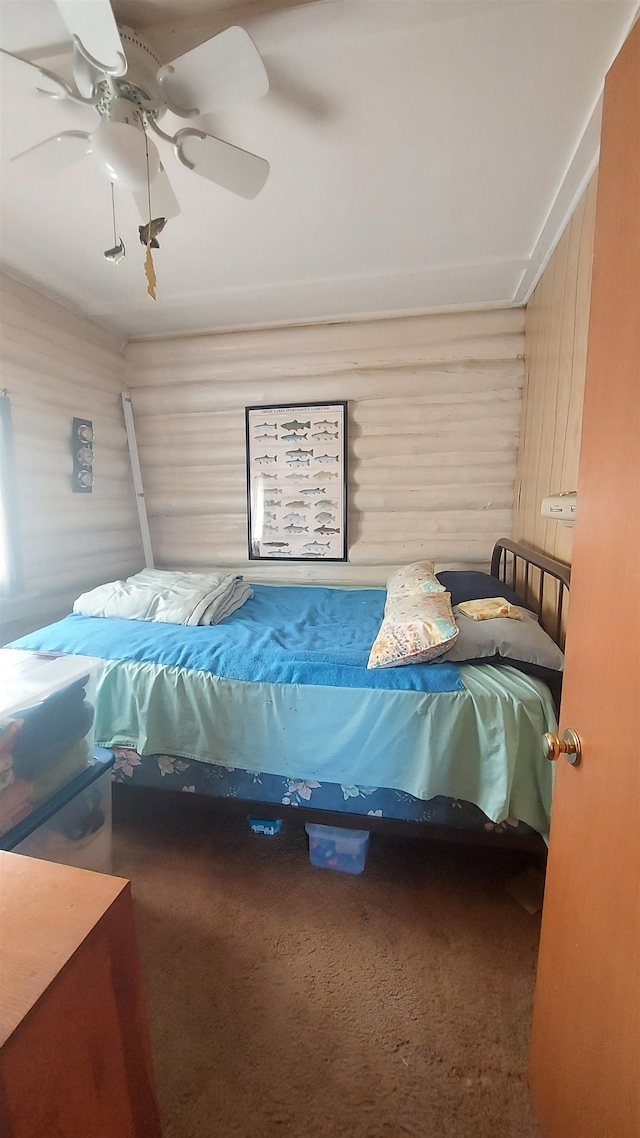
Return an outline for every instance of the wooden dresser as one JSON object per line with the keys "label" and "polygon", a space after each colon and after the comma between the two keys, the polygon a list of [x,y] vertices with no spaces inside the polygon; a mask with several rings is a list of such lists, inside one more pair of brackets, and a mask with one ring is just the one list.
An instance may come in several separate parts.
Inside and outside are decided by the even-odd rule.
{"label": "wooden dresser", "polygon": [[9,1138],[159,1138],[160,1132],[133,920],[130,886],[126,880],[0,851],[0,1135]]}

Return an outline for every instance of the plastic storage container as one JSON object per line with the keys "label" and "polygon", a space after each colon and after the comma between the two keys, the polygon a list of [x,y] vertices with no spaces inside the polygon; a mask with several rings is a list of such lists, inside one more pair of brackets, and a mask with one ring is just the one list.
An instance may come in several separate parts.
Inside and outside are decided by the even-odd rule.
{"label": "plastic storage container", "polygon": [[85,769],[94,760],[94,697],[96,676],[102,662],[95,658],[0,648],[0,835],[8,832]]}
{"label": "plastic storage container", "polygon": [[308,823],[304,826],[309,837],[309,854],[311,863],[317,867],[333,869],[358,875],[364,869],[370,835],[368,831],[354,830]]}
{"label": "plastic storage container", "polygon": [[105,873],[111,873],[111,837],[112,823],[111,800],[111,771],[114,761],[113,752],[100,748],[96,754],[93,764],[0,839],[0,848],[45,860]]}
{"label": "plastic storage container", "polygon": [[0,653],[0,720],[16,715],[21,711],[37,704],[49,696],[85,677],[93,677],[103,663],[102,659],[59,653],[43,653],[21,649],[1,648]]}

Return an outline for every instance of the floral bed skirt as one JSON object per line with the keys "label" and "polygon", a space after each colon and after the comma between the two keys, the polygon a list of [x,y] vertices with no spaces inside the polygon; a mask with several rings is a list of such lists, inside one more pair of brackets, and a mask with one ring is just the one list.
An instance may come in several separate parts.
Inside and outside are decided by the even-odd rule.
{"label": "floral bed skirt", "polygon": [[278,818],[278,805],[301,806],[359,816],[362,829],[365,817],[375,816],[464,830],[530,835],[535,831],[513,817],[498,823],[489,820],[477,806],[468,802],[440,796],[425,802],[401,791],[385,788],[327,783],[244,771],[240,769],[203,763],[165,754],[142,756],[132,749],[115,747],[114,752],[116,757],[113,777],[116,782],[142,786],[163,788],[215,797],[255,802],[262,816]]}

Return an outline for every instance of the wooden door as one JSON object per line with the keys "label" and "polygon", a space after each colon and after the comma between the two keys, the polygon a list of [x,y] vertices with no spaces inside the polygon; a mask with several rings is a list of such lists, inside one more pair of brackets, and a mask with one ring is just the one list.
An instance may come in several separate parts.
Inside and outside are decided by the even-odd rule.
{"label": "wooden door", "polygon": [[554,800],[532,1039],[531,1084],[544,1138],[639,1138],[640,1122],[640,415],[640,24],[636,25],[609,73],[605,89],[583,431],[561,728],[573,727],[582,740],[582,763],[576,768],[559,759]]}

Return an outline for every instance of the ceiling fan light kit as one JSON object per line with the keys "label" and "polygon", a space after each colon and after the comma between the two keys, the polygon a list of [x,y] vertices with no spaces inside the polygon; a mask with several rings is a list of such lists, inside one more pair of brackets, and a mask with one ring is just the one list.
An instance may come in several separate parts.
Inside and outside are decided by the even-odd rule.
{"label": "ceiling fan light kit", "polygon": [[[168,146],[184,168],[240,196],[251,199],[261,191],[270,172],[267,160],[220,139],[197,126],[197,117],[238,101],[257,98],[268,92],[269,84],[264,64],[250,36],[240,27],[231,27],[173,61],[164,64],[148,44],[130,27],[118,27],[108,0],[54,0],[70,33],[74,87],[56,74],[3,50],[1,54],[45,97],[93,108],[100,119],[92,132],[68,129],[12,157],[24,171],[40,178],[58,174],[88,155],[113,185],[132,192],[143,221],[148,226],[154,219],[175,217],[181,212],[159,151]],[[158,125],[167,111],[191,124],[171,132]]]}
{"label": "ceiling fan light kit", "polygon": [[136,125],[104,118],[91,137],[91,152],[100,167],[112,183],[119,187],[134,192],[146,189],[148,179],[153,181],[160,169],[160,160],[157,148],[151,139],[147,138],[141,124]]}

